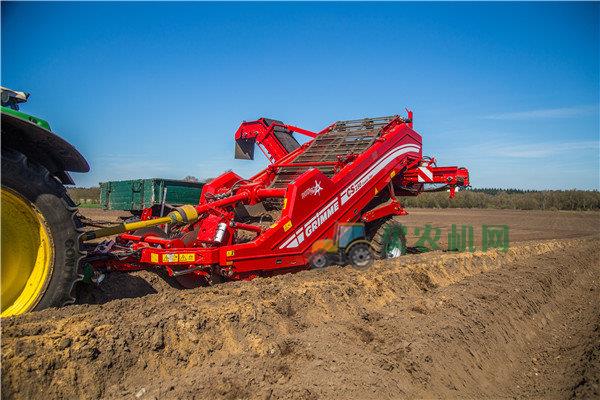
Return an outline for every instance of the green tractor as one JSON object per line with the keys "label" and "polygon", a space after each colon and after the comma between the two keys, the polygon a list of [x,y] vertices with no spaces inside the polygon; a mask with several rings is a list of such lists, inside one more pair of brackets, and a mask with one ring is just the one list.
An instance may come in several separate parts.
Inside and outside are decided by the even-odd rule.
{"label": "green tractor", "polygon": [[74,302],[73,292],[75,283],[81,278],[78,269],[80,254],[79,245],[80,223],[76,215],[76,206],[67,193],[64,185],[75,184],[68,172],[89,172],[89,165],[82,155],[71,145],[52,131],[47,121],[19,111],[19,105],[27,101],[29,94],[1,87],[1,247],[1,317],[15,316],[33,310],[60,306]]}

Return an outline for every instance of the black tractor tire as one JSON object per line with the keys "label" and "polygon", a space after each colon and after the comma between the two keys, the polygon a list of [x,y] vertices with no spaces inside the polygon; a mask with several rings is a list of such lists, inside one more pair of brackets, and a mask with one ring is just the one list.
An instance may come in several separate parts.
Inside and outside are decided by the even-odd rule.
{"label": "black tractor tire", "polygon": [[[45,167],[26,157],[20,152],[10,149],[2,148],[1,155],[1,187],[18,195],[32,206],[43,216],[47,232],[51,239],[52,256],[49,271],[34,303],[29,309],[22,312],[62,306],[74,303],[73,291],[75,283],[83,278],[78,269],[81,256],[80,247],[81,223],[76,215],[77,207],[68,195],[65,188],[57,178],[51,175]],[[10,251],[10,248],[3,248],[2,251]]]}
{"label": "black tractor tire", "polygon": [[395,258],[406,254],[407,250],[407,244],[404,225],[400,221],[398,217],[386,217],[378,220],[367,226],[367,234],[371,241],[374,253],[375,259],[382,259]]}

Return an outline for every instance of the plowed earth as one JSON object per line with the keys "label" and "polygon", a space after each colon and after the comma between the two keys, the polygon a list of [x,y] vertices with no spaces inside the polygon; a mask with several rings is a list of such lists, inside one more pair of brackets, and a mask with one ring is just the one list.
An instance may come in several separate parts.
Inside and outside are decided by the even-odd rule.
{"label": "plowed earth", "polygon": [[600,370],[600,258],[599,213],[539,213],[451,210],[436,218],[435,211],[416,210],[422,224],[509,224],[516,240],[507,252],[495,250],[471,253],[432,252],[377,262],[368,269],[337,267],[184,291],[175,290],[153,273],[113,274],[92,297],[95,303],[48,310],[2,321],[2,397],[25,399],[90,398],[174,399],[178,398],[275,399],[357,398],[361,399],[412,398],[599,398]]}

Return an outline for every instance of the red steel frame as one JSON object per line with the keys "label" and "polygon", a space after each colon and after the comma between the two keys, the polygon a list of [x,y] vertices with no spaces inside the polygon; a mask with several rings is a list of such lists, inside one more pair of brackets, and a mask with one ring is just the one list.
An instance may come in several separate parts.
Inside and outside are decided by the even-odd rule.
{"label": "red steel frame", "polygon": [[[246,181],[233,172],[226,172],[204,186],[199,203],[195,208],[200,216],[199,220],[180,229],[182,237],[168,239],[151,234],[144,235],[122,234],[115,240],[120,247],[130,249],[127,255],[94,262],[96,267],[120,270],[131,270],[157,266],[165,267],[169,274],[187,272],[206,277],[216,273],[231,279],[245,279],[306,268],[311,247],[316,240],[333,237],[337,223],[360,222],[368,223],[387,216],[407,214],[395,195],[416,195],[422,192],[426,183],[446,184],[453,198],[455,187],[470,185],[466,168],[435,166],[435,159],[422,158],[422,137],[412,129],[412,112],[407,119],[396,117],[382,129],[382,133],[364,153],[341,157],[335,162],[305,164],[309,169],[283,188],[269,188],[279,168],[287,166],[310,146],[310,141],[289,154],[272,133],[275,125],[312,137],[328,132],[333,125],[318,133],[261,119],[242,123],[236,134],[236,139],[252,137],[261,146],[272,163],[261,172]],[[253,205],[270,198],[283,198],[283,205],[280,218],[269,228],[234,221],[234,206],[239,203]],[[245,243],[233,243],[236,230],[245,230],[257,235],[254,239]],[[367,208],[372,199],[383,191],[389,195],[388,201],[372,209]],[[336,172],[330,179],[317,168],[322,165],[335,165]],[[220,243],[215,242],[215,234],[220,225],[225,224],[225,235]],[[144,219],[152,217],[146,213]]]}

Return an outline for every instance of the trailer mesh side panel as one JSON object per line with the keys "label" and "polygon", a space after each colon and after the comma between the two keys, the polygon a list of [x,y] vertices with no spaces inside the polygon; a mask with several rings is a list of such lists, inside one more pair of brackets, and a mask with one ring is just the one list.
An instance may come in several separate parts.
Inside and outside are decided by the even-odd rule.
{"label": "trailer mesh side panel", "polygon": [[[372,118],[336,122],[330,131],[316,137],[305,151],[293,160],[292,164],[315,162],[335,162],[341,157],[353,154],[360,154],[370,147],[380,135],[383,128],[391,122],[396,116]],[[280,188],[284,187],[297,177],[312,167],[302,166],[286,166],[279,169],[276,177],[273,181],[271,187]],[[318,166],[319,170],[330,178],[334,175],[334,166]]]}

